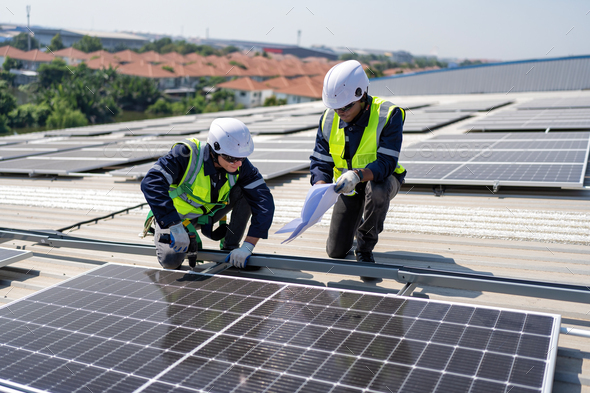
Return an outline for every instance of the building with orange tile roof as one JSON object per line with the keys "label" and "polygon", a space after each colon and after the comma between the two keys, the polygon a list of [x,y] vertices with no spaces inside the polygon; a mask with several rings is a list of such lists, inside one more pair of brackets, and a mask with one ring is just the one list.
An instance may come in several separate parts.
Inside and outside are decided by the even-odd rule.
{"label": "building with orange tile roof", "polygon": [[293,84],[290,79],[286,78],[282,76],[278,76],[280,77],[276,77],[269,79],[265,80],[263,83],[274,90],[278,90],[292,86]]}
{"label": "building with orange tile roof", "polygon": [[254,80],[248,77],[245,77],[222,83],[217,85],[218,88],[222,88],[234,91],[234,96],[236,104],[241,104],[248,108],[259,106],[263,104],[265,99],[273,94],[272,89],[263,83]]}
{"label": "building with orange tile roof", "polygon": [[97,56],[99,57],[94,57],[90,60],[84,61],[87,67],[95,70],[112,68],[115,69],[119,67],[120,63],[113,58],[109,57],[101,56]]}
{"label": "building with orange tile roof", "polygon": [[68,47],[70,48],[65,48],[52,53],[57,57],[61,58],[69,65],[76,65],[84,61],[89,59],[88,54],[76,49],[72,47]]}
{"label": "building with orange tile roof", "polygon": [[293,84],[292,86],[275,91],[275,94],[278,99],[286,99],[288,104],[300,103],[314,101],[321,99],[323,84],[307,76],[305,76],[292,80]]}
{"label": "building with orange tile roof", "polygon": [[6,58],[7,57],[8,57],[19,60],[25,60],[26,58],[26,52],[13,47],[9,45],[7,46],[0,47],[0,64],[3,64]]}
{"label": "building with orange tile roof", "polygon": [[175,78],[178,76],[174,73],[163,69],[161,65],[155,65],[145,60],[121,65],[116,71],[121,74],[141,77],[153,79],[158,81],[158,85],[160,89],[175,88]]}
{"label": "building with orange tile roof", "polygon": [[19,60],[23,63],[23,69],[35,71],[41,64],[46,63],[50,63],[55,58],[52,54],[48,54],[37,49],[35,49],[24,53]]}
{"label": "building with orange tile roof", "polygon": [[113,54],[113,55],[119,62],[123,64],[128,63],[135,62],[139,61],[143,59],[142,56],[135,52],[128,49],[126,50],[121,51],[114,53]]}
{"label": "building with orange tile roof", "polygon": [[171,61],[158,53],[154,51],[149,51],[140,54],[143,60],[152,63],[161,63],[169,61]]}
{"label": "building with orange tile roof", "polygon": [[168,52],[170,53],[162,54],[161,57],[165,59],[167,60],[165,61],[171,61],[180,64],[185,64],[189,62],[185,57],[177,52]]}

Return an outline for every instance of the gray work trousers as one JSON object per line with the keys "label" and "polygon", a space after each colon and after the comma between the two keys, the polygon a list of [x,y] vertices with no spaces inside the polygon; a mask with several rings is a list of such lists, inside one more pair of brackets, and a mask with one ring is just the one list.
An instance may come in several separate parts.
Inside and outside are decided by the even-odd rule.
{"label": "gray work trousers", "polygon": [[[212,220],[215,223],[222,219],[227,213],[232,212],[224,242],[224,249],[230,250],[238,248],[251,215],[251,210],[249,205],[243,196],[241,187],[237,185],[230,190],[229,203],[213,215]],[[161,229],[156,220],[153,221],[156,223],[154,238],[157,259],[163,268],[168,269],[178,269],[181,265],[186,256],[186,253],[176,252],[167,244],[158,242],[161,233],[170,233],[169,229]],[[201,228],[196,223],[196,219],[192,221],[196,229]]]}
{"label": "gray work trousers", "polygon": [[357,185],[355,194],[351,196],[341,195],[334,206],[326,248],[328,256],[332,258],[345,258],[352,248],[355,235],[357,239],[357,250],[363,252],[372,251],[378,241],[378,235],[382,232],[385,219],[392,199],[397,195],[401,185],[398,179],[392,175],[383,182],[378,183],[371,181]]}

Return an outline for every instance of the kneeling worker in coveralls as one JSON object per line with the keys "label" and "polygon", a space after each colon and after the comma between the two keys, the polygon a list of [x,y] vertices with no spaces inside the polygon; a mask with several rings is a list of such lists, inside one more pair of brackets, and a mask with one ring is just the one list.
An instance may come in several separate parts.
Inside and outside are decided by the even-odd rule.
{"label": "kneeling worker in coveralls", "polygon": [[351,60],[335,65],[325,76],[322,97],[324,105],[328,108],[321,117],[310,168],[312,185],[336,182],[335,191],[342,194],[334,206],[326,249],[330,258],[345,258],[352,248],[355,236],[357,241],[355,253],[358,262],[375,262],[372,252],[382,231],[391,200],[398,192],[406,174],[405,170],[398,162],[402,141],[402,129],[405,118],[404,110],[385,100],[368,95],[369,80],[359,61]]}
{"label": "kneeling worker in coveralls", "polygon": [[[200,228],[202,234],[215,240],[222,240],[222,249],[230,251],[227,262],[242,269],[260,238],[267,238],[274,214],[274,203],[271,193],[260,173],[247,158],[255,150],[249,129],[240,120],[229,118],[219,118],[212,121],[206,144],[192,138],[176,144],[167,155],[160,158],[148,172],[140,185],[153,214],[155,225],[155,241],[157,258],[162,267],[169,269],[178,269],[182,264],[190,245],[189,232],[193,232],[200,243],[196,230]],[[251,215],[252,219],[248,232],[243,244],[239,245]],[[161,234],[169,234],[170,244],[159,241]],[[224,216],[231,211],[231,219],[228,225],[223,224]],[[222,224],[214,231],[213,224],[221,220]]]}

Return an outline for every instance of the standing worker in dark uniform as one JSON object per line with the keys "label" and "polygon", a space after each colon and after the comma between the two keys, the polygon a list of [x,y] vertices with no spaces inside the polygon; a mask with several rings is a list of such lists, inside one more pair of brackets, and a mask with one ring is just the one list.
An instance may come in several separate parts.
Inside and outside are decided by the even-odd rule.
{"label": "standing worker in dark uniform", "polygon": [[382,231],[391,200],[397,194],[407,172],[398,162],[402,141],[402,129],[405,118],[404,110],[385,100],[368,95],[369,81],[362,66],[358,61],[350,60],[339,64],[330,69],[324,79],[322,98],[327,109],[321,117],[314,150],[311,160],[311,185],[336,182],[335,191],[342,194],[334,206],[326,249],[331,258],[344,258],[352,248],[355,235],[357,240],[356,259],[361,262],[375,262],[372,252]]}
{"label": "standing worker in dark uniform", "polygon": [[[206,143],[202,143],[197,139],[189,139],[174,145],[168,154],[160,158],[148,172],[141,185],[142,190],[154,216],[156,253],[159,263],[166,269],[178,269],[184,260],[190,244],[189,231],[198,236],[196,229],[200,228],[203,234],[215,240],[223,239],[223,249],[230,251],[228,262],[243,269],[259,238],[267,238],[274,214],[274,203],[271,193],[261,175],[247,158],[255,150],[249,129],[239,119],[221,118],[212,122]],[[231,210],[230,225],[222,225],[213,232],[213,223],[219,222]],[[251,215],[252,219],[248,233],[241,247],[239,245]],[[160,243],[160,234],[170,234],[170,244]]]}

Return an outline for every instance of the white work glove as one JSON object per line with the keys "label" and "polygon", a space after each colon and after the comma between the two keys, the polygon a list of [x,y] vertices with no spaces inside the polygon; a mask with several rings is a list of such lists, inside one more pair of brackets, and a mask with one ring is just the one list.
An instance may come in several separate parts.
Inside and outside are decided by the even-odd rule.
{"label": "white work glove", "polygon": [[170,227],[169,226],[171,240],[170,247],[176,252],[186,252],[189,246],[190,242],[189,236],[182,223],[179,223]]}
{"label": "white work glove", "polygon": [[254,247],[254,245],[248,242],[244,242],[241,247],[236,249],[232,250],[228,256],[227,256],[225,261],[236,267],[241,268],[245,267],[249,258],[252,254]]}
{"label": "white work glove", "polygon": [[355,187],[360,181],[359,177],[354,171],[350,170],[342,175],[338,178],[335,187],[335,192],[340,193],[348,194],[354,191]]}

